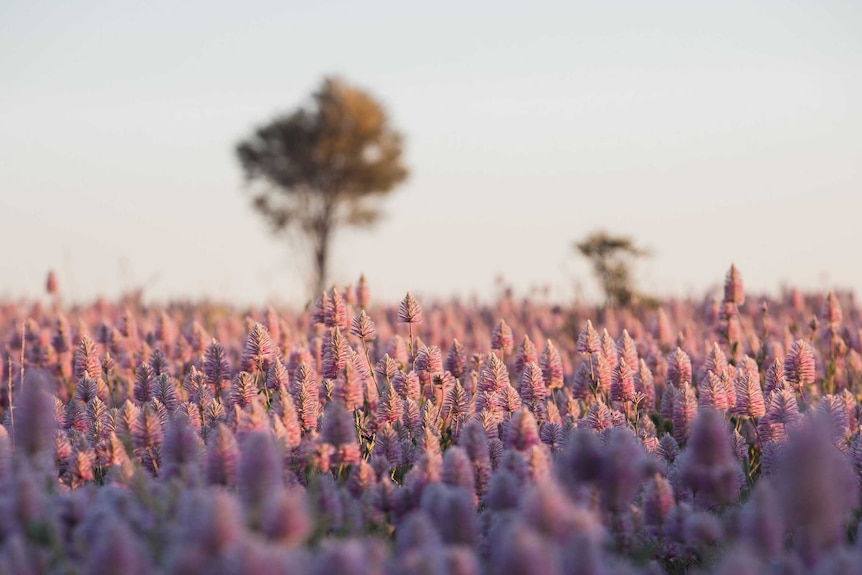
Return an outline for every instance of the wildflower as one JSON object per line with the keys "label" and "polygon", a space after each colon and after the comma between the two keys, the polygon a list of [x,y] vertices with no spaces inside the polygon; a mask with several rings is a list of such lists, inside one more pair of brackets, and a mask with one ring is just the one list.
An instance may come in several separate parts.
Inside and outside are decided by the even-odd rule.
{"label": "wildflower", "polygon": [[364,341],[373,341],[376,337],[376,329],[374,323],[366,313],[363,308],[354,319],[351,325],[350,333],[355,336]]}
{"label": "wildflower", "polygon": [[514,344],[512,330],[505,321],[501,319],[496,325],[491,335],[491,348],[494,350],[499,350],[502,354],[506,355],[512,352],[513,346]]}
{"label": "wildflower", "polygon": [[423,319],[423,311],[417,300],[408,291],[407,294],[400,304],[398,312],[398,321],[402,323],[411,324],[415,324],[422,323]]}
{"label": "wildflower", "polygon": [[726,276],[724,287],[724,302],[739,306],[743,304],[745,300],[743,285],[741,276],[735,265],[732,265]]}
{"label": "wildflower", "polygon": [[784,377],[791,384],[802,388],[812,384],[815,379],[815,363],[814,352],[810,344],[806,341],[801,339],[794,342],[789,348],[784,361]]}
{"label": "wildflower", "polygon": [[278,351],[267,330],[261,323],[255,323],[250,332],[246,341],[241,360],[241,370],[256,374],[261,372],[265,374],[269,369],[273,361],[277,360]]}

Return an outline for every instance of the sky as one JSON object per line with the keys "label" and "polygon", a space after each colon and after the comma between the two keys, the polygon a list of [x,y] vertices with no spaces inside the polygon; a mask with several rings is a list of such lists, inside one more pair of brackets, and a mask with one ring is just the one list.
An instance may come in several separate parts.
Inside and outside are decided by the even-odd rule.
{"label": "sky", "polygon": [[255,213],[234,152],[236,143],[271,118],[305,104],[325,75],[339,75],[382,100],[395,127],[404,133],[410,179],[383,201],[385,219],[371,231],[339,231],[333,249],[333,279],[343,285],[366,273],[374,299],[397,302],[407,290],[429,297],[494,296],[501,278],[523,296],[543,287],[556,301],[599,294],[586,263],[572,244],[598,229],[629,236],[654,254],[635,268],[641,290],[664,296],[700,296],[719,285],[732,262],[741,270],[748,292],[776,293],[786,284],[807,290],[862,289],[862,3],[855,0],[735,1],[384,2],[198,1],[30,0],[0,4],[0,299],[41,297],[47,270],[56,270],[64,297],[77,302],[142,288],[148,301],[210,298],[242,304],[303,304],[307,296],[308,258],[301,246],[273,237]]}

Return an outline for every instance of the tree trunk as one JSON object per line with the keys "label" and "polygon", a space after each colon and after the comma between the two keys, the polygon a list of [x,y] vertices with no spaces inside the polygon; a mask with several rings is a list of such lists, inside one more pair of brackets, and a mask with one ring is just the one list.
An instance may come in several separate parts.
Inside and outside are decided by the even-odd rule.
{"label": "tree trunk", "polygon": [[331,216],[327,212],[320,223],[315,240],[314,258],[315,274],[315,281],[314,285],[315,291],[311,299],[314,300],[327,288],[329,255],[329,250],[332,228]]}

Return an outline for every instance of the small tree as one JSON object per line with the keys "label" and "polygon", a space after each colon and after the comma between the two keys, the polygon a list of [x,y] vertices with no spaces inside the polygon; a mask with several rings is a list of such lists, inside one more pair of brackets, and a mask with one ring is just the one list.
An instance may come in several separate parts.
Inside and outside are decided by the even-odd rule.
{"label": "small tree", "polygon": [[315,273],[314,287],[318,293],[326,287],[331,242],[335,231],[342,226],[367,226],[373,224],[380,215],[377,199],[405,180],[409,171],[401,164],[402,136],[390,126],[385,110],[371,95],[336,78],[325,78],[312,99],[311,105],[275,119],[259,128],[248,138],[237,145],[236,152],[247,182],[262,184],[252,189],[254,207],[277,233],[296,231],[309,240]]}
{"label": "small tree", "polygon": [[631,238],[623,236],[613,236],[603,231],[593,233],[581,242],[574,244],[578,251],[585,257],[591,261],[594,273],[601,286],[606,298],[606,306],[629,306],[637,296],[631,270],[632,259],[649,255],[648,251],[635,246]]}

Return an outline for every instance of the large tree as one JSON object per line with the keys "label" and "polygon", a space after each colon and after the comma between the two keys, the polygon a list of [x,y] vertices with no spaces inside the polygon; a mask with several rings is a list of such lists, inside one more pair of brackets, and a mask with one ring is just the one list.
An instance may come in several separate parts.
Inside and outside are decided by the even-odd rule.
{"label": "large tree", "polygon": [[638,296],[631,270],[632,262],[635,258],[649,255],[649,251],[636,246],[631,238],[624,236],[614,236],[602,231],[596,231],[582,241],[575,244],[576,249],[591,262],[595,276],[600,284],[605,296],[607,306],[629,306]]}
{"label": "large tree", "polygon": [[402,163],[402,135],[391,126],[383,106],[368,93],[337,78],[327,77],[313,95],[310,105],[279,117],[256,129],[252,135],[237,145],[236,152],[248,183],[253,197],[253,205],[275,233],[298,232],[308,240],[313,255],[314,287],[318,293],[326,288],[330,248],[334,232],[341,226],[369,226],[379,218],[379,198],[406,179],[408,171]]}

